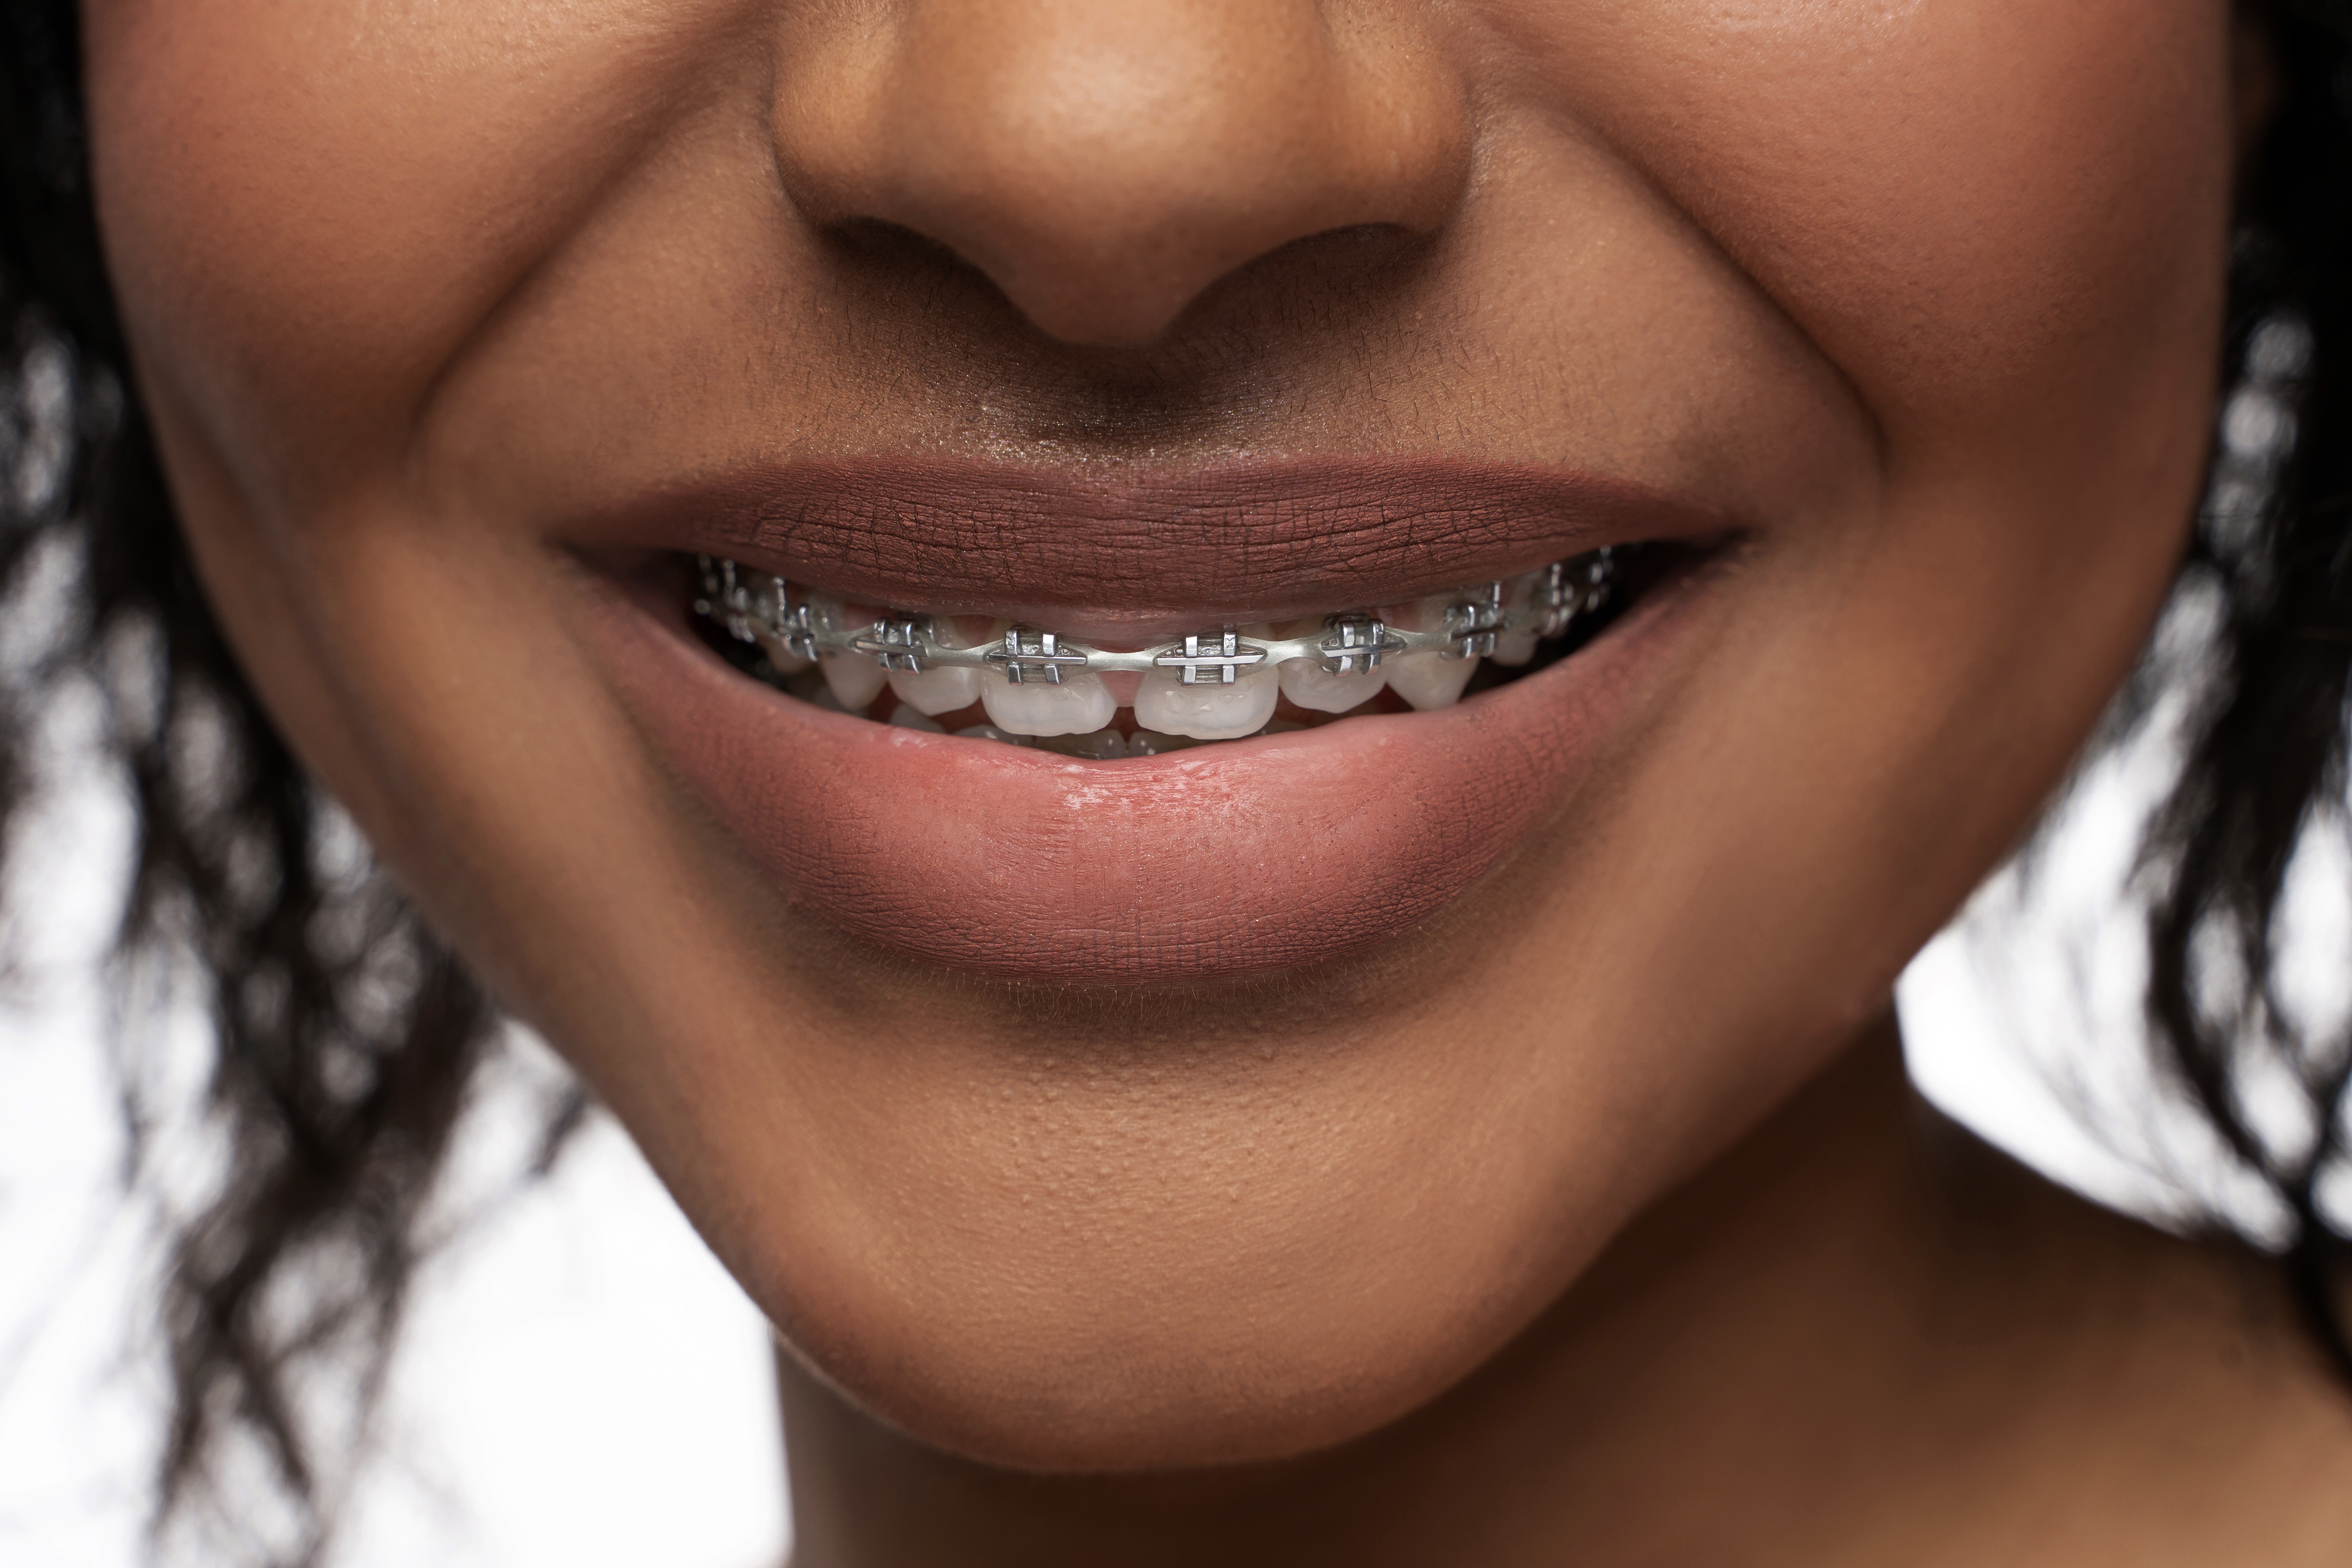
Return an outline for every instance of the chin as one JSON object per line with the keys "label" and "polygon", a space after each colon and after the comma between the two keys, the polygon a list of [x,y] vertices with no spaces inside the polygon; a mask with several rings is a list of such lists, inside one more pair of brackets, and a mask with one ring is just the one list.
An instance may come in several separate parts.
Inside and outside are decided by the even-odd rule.
{"label": "chin", "polygon": [[1140,1473],[1244,1466],[1287,1459],[1345,1444],[1385,1427],[1453,1387],[1492,1355],[1540,1304],[1540,1296],[1424,1279],[1372,1279],[1336,1259],[1328,1270],[1219,1270],[1172,1252],[1158,1268],[1097,1272],[1075,1260],[1066,1271],[1007,1273],[947,1300],[927,1289],[917,1296],[866,1271],[834,1279],[799,1257],[779,1271],[775,1289],[754,1284],[791,1355],[858,1409],[925,1446],[993,1467],[1055,1474]]}

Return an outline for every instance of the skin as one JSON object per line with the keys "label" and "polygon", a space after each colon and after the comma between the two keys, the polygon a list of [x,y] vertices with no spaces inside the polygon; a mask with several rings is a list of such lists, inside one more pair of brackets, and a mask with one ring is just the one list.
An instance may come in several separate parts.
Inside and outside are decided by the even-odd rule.
{"label": "skin", "polygon": [[[805,1563],[1240,1558],[1800,1562],[2147,1561],[2334,1561],[2352,1537],[2352,1433],[2254,1278],[1933,1147],[1895,1074],[1885,1002],[1896,971],[2032,819],[2136,655],[2178,560],[2210,429],[2231,151],[2250,99],[2214,0],[1375,4],[1369,0],[89,0],[89,83],[101,218],[145,396],[208,588],[264,699],[441,930],[591,1080],[782,1335]],[[1464,458],[1585,468],[1718,507],[1744,531],[1570,795],[1469,895],[1369,958],[1234,984],[1023,990],[862,947],[745,868],[666,768],[591,640],[609,500],[703,471],[877,451],[1155,473],[1267,453]]]}

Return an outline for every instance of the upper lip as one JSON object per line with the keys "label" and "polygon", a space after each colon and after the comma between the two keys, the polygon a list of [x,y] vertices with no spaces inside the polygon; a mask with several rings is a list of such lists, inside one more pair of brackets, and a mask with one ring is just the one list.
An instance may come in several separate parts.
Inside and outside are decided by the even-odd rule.
{"label": "upper lip", "polygon": [[1097,626],[1176,625],[1206,613],[1244,622],[1393,603],[1455,584],[1491,579],[1612,543],[1721,535],[1730,527],[1721,511],[1623,479],[1575,470],[1456,459],[1297,458],[1170,471],[1085,471],[920,457],[803,461],[671,489],[639,500],[597,531],[614,542],[719,555],[861,602],[946,613],[989,613],[1068,623],[1074,613]]}

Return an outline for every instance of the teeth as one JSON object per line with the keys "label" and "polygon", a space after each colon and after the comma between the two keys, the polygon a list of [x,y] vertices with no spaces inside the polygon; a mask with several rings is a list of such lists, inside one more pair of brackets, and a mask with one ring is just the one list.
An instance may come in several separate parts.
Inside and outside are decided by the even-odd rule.
{"label": "teeth", "polygon": [[1328,713],[1344,713],[1378,695],[1389,684],[1388,663],[1378,668],[1344,675],[1331,675],[1314,659],[1290,659],[1279,668],[1280,693],[1299,708]]}
{"label": "teeth", "polygon": [[[1240,673],[1229,684],[1209,675],[1192,685],[1185,685],[1178,669],[1155,669],[1144,677],[1134,701],[1135,721],[1144,729],[1206,740],[1225,740],[1250,734],[1263,728],[1272,717],[1282,691],[1277,672],[1261,666]],[[1271,626],[1245,627],[1241,636],[1253,639],[1273,640]]]}
{"label": "teeth", "polygon": [[991,722],[1011,734],[1041,737],[1087,734],[1108,726],[1118,706],[1098,675],[1066,674],[1058,684],[1035,679],[1015,684],[995,675],[981,684],[981,700]]}
{"label": "teeth", "polygon": [[[923,715],[938,715],[967,708],[982,698],[983,671],[973,668],[937,666],[919,673],[894,670],[887,673],[887,683],[899,700]],[[943,647],[961,648],[972,646],[956,631],[951,617],[940,616],[932,620],[931,637]]]}
{"label": "teeth", "polygon": [[1240,676],[1231,684],[1204,682],[1186,687],[1176,673],[1156,671],[1144,678],[1134,706],[1136,721],[1146,729],[1202,740],[1225,740],[1250,734],[1264,727],[1273,714],[1282,692],[1279,679],[1274,671],[1261,670]]}
{"label": "teeth", "polygon": [[773,669],[785,678],[810,669],[813,661],[791,653],[776,629],[785,609],[784,581],[772,574],[751,574],[741,605],[742,629],[760,648]]}
{"label": "teeth", "polygon": [[789,653],[782,640],[767,626],[754,624],[754,639],[772,667],[781,675],[788,677],[809,669],[812,662]]}
{"label": "teeth", "polygon": [[[1498,636],[1492,658],[1498,665],[1514,668],[1525,665],[1532,658],[1538,642],[1538,631],[1531,626],[1525,629]],[[1506,584],[1504,600],[1505,609],[1514,615],[1527,615],[1533,611],[1545,577],[1543,572],[1535,572],[1509,580]]]}
{"label": "teeth", "polygon": [[1390,688],[1418,710],[1430,710],[1455,703],[1479,664],[1478,658],[1450,659],[1441,653],[1428,652],[1397,656],[1388,663]]}
{"label": "teeth", "polygon": [[886,682],[885,673],[875,659],[856,653],[827,651],[822,655],[821,664],[828,688],[846,711],[862,712],[881,691]]}
{"label": "teeth", "polygon": [[1314,659],[1296,659],[1286,662],[1279,669],[1280,692],[1296,706],[1320,712],[1344,713],[1375,697],[1389,685],[1388,667],[1344,675],[1331,675]]}
{"label": "teeth", "polygon": [[[881,691],[886,677],[878,663],[872,658],[848,651],[825,650],[819,660],[828,690],[845,711],[861,713]],[[841,600],[828,595],[811,593],[806,598],[813,620],[819,627],[838,628],[847,624]]]}
{"label": "teeth", "polygon": [[[1343,713],[1376,697],[1387,686],[1387,676],[1383,668],[1360,669],[1348,675],[1334,675],[1324,669],[1318,660],[1308,658],[1286,660],[1277,672],[1282,695],[1296,706],[1320,712]],[[1278,628],[1279,635],[1289,639],[1317,634],[1324,628],[1322,618],[1297,621]]]}
{"label": "teeth", "polygon": [[[850,606],[834,595],[808,591],[789,601],[782,579],[720,559],[701,557],[696,613],[766,654],[753,671],[804,702],[869,717],[887,688],[890,724],[943,733],[942,716],[981,706],[990,721],[955,731],[1089,758],[1154,755],[1200,743],[1301,728],[1273,717],[1283,699],[1308,713],[1341,714],[1367,708],[1387,689],[1415,710],[1439,709],[1459,701],[1484,657],[1508,668],[1528,664],[1547,638],[1558,638],[1607,601],[1619,575],[1618,552],[1601,548],[1504,581],[1473,584],[1402,605],[1362,608],[1275,626],[1227,627],[1148,650],[1094,647],[1027,625]],[[1334,675],[1327,667],[1350,648],[1381,658],[1378,668]],[[1109,727],[1122,708],[1131,708],[1135,730],[1127,739]]]}
{"label": "teeth", "polygon": [[[1389,687],[1418,711],[1447,707],[1457,701],[1480,662],[1477,658],[1450,658],[1439,650],[1393,656],[1383,662]],[[1446,608],[1459,601],[1459,595],[1425,597],[1398,616],[1394,623],[1411,631],[1433,630],[1444,626]]]}

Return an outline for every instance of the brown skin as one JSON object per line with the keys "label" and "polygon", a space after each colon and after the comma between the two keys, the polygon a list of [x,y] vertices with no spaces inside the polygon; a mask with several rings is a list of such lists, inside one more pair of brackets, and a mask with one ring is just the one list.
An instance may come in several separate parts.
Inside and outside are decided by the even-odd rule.
{"label": "brown skin", "polygon": [[1983,1563],[2315,1564],[2339,1563],[2352,1530],[2345,1401],[2302,1354],[2272,1273],[2242,1256],[2189,1248],[2084,1205],[2024,1173],[1912,1099],[1889,1019],[1735,1152],[1635,1223],[1523,1340],[1430,1407],[1343,1449],[1262,1468],[1138,1479],[1035,1478],[939,1456],[857,1415],[787,1360],[782,1364],[801,1563],[1074,1563],[1419,1564],[1728,1563],[1818,1568],[1973,1568]]}
{"label": "brown skin", "polygon": [[[1894,973],[2031,818],[2136,654],[2177,560],[2210,423],[2232,136],[2230,13],[2215,0],[1380,5],[1372,0],[89,0],[90,79],[102,219],[147,397],[210,591],[289,736],[503,998],[583,1070],[791,1346],[861,1410],[789,1375],[808,1563],[941,1561],[1018,1538],[1020,1561],[1082,1560],[1130,1524],[1178,1557],[1162,1489],[1212,1530],[1285,1530],[1360,1561],[1354,1529],[1551,1561],[2082,1561],[2084,1531],[2147,1527],[2145,1561],[2224,1562],[2275,1529],[2340,1553],[2352,1434],[2267,1315],[2242,1318],[2216,1265],[2041,1195],[1954,1201],[1966,1174],[1919,1163],[1879,1022]],[[613,500],[714,469],[878,451],[1180,470],[1252,452],[1469,457],[1590,468],[1719,506],[1748,530],[1685,637],[1555,816],[1446,917],[1332,971],[1188,992],[1008,993],[848,943],[742,867],[631,722],[580,629],[595,591],[579,562]],[[932,1450],[1048,1471],[1245,1467],[1215,1482],[1018,1483]],[[871,1500],[895,1484],[941,1486],[942,1544],[905,1538]]]}

